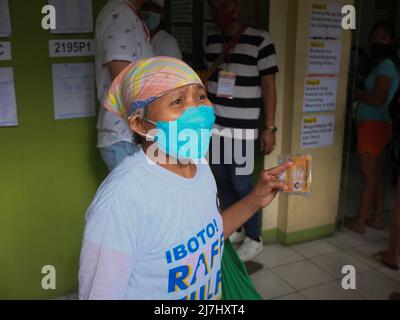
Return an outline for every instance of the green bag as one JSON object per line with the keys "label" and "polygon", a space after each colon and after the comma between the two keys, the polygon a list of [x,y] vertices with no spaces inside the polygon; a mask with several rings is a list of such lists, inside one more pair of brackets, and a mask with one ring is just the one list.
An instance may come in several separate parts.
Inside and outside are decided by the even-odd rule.
{"label": "green bag", "polygon": [[261,296],[257,292],[247,272],[246,267],[240,259],[229,239],[225,241],[224,247],[224,251],[222,259],[222,300],[262,300]]}

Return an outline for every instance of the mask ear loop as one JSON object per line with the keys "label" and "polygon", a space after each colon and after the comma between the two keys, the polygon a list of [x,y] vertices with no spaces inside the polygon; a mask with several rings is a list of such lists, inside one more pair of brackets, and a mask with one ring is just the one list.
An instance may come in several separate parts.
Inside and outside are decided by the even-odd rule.
{"label": "mask ear loop", "polygon": [[[133,114],[129,117],[128,116],[128,121],[129,121],[133,118],[141,118],[141,120],[144,120],[154,125],[156,125],[156,123],[148,119],[142,118],[141,117],[141,113],[143,113],[143,110],[142,110],[138,112]],[[156,140],[156,138],[144,133],[137,131],[135,132],[146,139],[148,141],[155,142]]]}

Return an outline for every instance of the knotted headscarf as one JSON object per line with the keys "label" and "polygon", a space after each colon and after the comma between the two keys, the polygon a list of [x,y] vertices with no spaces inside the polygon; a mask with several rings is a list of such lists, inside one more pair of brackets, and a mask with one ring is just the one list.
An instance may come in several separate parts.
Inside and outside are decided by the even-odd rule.
{"label": "knotted headscarf", "polygon": [[103,102],[103,106],[110,111],[124,118],[128,118],[137,111],[145,107],[155,100],[171,90],[189,85],[198,84],[203,85],[200,79],[194,70],[182,61],[174,58],[166,57],[156,57],[136,61],[127,66],[113,82],[110,89]]}

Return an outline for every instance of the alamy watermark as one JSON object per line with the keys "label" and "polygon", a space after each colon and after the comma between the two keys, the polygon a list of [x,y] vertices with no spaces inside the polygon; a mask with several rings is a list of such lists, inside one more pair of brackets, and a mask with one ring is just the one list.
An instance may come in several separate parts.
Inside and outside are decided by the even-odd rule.
{"label": "alamy watermark", "polygon": [[41,284],[42,289],[45,290],[56,290],[56,269],[54,266],[50,265],[46,265],[42,267],[41,273],[45,275],[42,279]]}
{"label": "alamy watermark", "polygon": [[45,30],[55,30],[56,28],[56,8],[52,5],[46,5],[42,7],[42,9],[41,13],[45,15],[44,16],[42,19],[42,28]]}
{"label": "alamy watermark", "polygon": [[[56,16],[56,10],[55,6],[51,5],[46,5],[42,7],[41,13],[45,16],[42,19],[42,28],[45,30],[55,30],[57,25]],[[342,7],[341,12],[343,16],[342,21],[342,28],[345,30],[356,30],[356,8],[352,5],[346,5]]]}
{"label": "alamy watermark", "polygon": [[342,16],[343,14],[342,23],[342,28],[345,30],[355,30],[356,28],[356,10],[354,6],[350,5],[347,5],[342,7]]}
{"label": "alamy watermark", "polygon": [[343,266],[342,270],[342,274],[346,275],[343,278],[341,283],[342,289],[346,290],[356,290],[356,269],[354,266],[350,265],[345,265],[347,266]]}
{"label": "alamy watermark", "polygon": [[[184,157],[169,153],[168,159],[162,147],[157,143],[153,143],[146,151],[149,163],[155,162],[159,164],[178,164],[176,163],[186,164],[190,163],[201,164],[210,163],[216,165],[222,164],[226,165],[230,165],[234,164],[236,168],[236,175],[249,175],[253,173],[254,169],[254,158],[256,143],[259,143],[255,136],[255,130],[241,129],[225,129],[219,130],[215,128],[211,130],[212,139],[210,144],[210,130],[203,128],[200,132],[191,129],[187,129],[177,132],[176,125],[172,124],[169,128],[168,134],[161,130],[155,129],[151,129],[147,134],[146,141],[153,141],[153,137],[157,137],[159,141],[164,141],[170,146],[178,145],[180,150],[174,150]],[[204,157],[199,156],[200,151],[208,149],[208,154]]]}

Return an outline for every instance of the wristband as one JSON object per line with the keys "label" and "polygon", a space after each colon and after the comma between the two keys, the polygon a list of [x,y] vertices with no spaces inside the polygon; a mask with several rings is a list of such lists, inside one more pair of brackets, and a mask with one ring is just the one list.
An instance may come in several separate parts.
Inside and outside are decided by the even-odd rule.
{"label": "wristband", "polygon": [[267,127],[265,130],[266,132],[274,134],[277,133],[278,129],[277,127]]}

